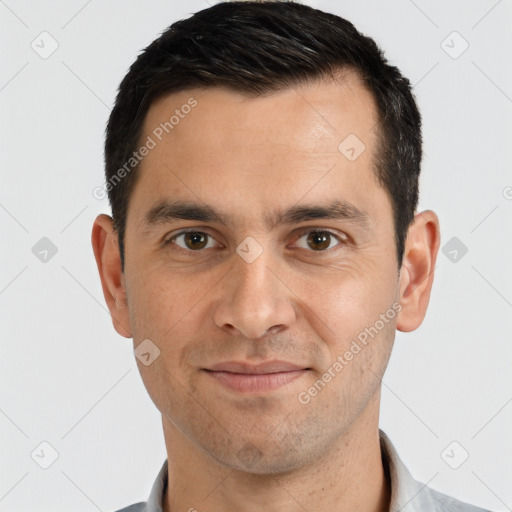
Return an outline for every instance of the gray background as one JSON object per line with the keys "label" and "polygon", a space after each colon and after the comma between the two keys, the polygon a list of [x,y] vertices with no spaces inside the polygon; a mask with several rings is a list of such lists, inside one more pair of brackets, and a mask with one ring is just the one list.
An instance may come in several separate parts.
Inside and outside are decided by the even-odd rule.
{"label": "gray background", "polygon": [[[145,499],[166,455],[159,415],[143,387],[132,351],[132,342],[116,334],[105,306],[90,241],[92,222],[99,212],[110,213],[107,201],[94,198],[91,191],[103,183],[102,143],[105,125],[119,83],[138,53],[172,22],[208,6],[208,1],[150,1],[76,0],[56,1],[0,0],[1,73],[0,78],[1,160],[0,221],[2,232],[0,270],[0,511],[109,511]],[[398,0],[382,2],[329,1],[303,2],[344,16],[382,45],[389,59],[411,79],[423,115],[425,146],[420,209],[433,208],[440,217],[444,252],[439,255],[431,304],[424,324],[415,333],[399,334],[384,382],[381,423],[416,478],[441,491],[492,510],[511,510],[512,396],[511,377],[512,275],[511,209],[512,1],[449,1]],[[40,466],[52,463],[52,448],[41,443],[49,443],[59,456],[46,470]],[[47,237],[58,251],[53,255],[49,248]]]}

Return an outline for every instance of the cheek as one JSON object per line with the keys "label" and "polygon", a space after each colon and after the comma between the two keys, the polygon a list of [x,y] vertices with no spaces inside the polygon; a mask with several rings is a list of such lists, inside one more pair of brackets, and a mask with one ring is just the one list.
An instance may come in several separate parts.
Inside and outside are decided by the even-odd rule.
{"label": "cheek", "polygon": [[137,363],[142,379],[150,397],[158,409],[171,416],[176,415],[187,402],[185,390],[189,388],[189,384],[186,380],[186,374],[181,367],[184,363],[183,357],[191,340],[198,336],[195,330],[202,324],[197,319],[203,293],[196,285],[185,285],[169,272],[163,272],[161,268],[140,274],[130,282],[130,293],[131,299],[129,304],[135,350],[142,340],[148,339],[158,347],[159,355],[148,367],[137,359]]}
{"label": "cheek", "polygon": [[308,322],[322,339],[329,343],[331,350],[341,350],[364,329],[374,324],[391,306],[398,294],[397,288],[398,282],[397,278],[393,279],[391,270],[388,274],[376,263],[357,264],[344,262],[343,264],[333,265],[329,268],[329,272],[318,273],[313,276],[294,276],[292,287],[303,305],[303,313]]}
{"label": "cheek", "polygon": [[184,335],[182,331],[184,327],[190,328],[191,323],[190,319],[195,318],[200,311],[201,301],[212,287],[206,279],[185,279],[162,267],[138,273],[127,285],[130,299],[129,306],[135,340],[144,337],[152,337],[163,341],[173,336],[174,332],[180,332],[180,338],[183,339]]}

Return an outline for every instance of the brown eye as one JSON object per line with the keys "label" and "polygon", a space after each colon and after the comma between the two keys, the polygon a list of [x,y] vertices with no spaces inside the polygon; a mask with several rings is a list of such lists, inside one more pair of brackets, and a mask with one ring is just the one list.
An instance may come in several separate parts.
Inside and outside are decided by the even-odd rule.
{"label": "brown eye", "polygon": [[184,239],[185,243],[189,249],[202,249],[206,246],[207,242],[207,237],[202,233],[197,233],[194,232],[185,234]]}
{"label": "brown eye", "polygon": [[300,237],[296,243],[296,245],[303,249],[316,251],[317,252],[328,252],[326,251],[338,245],[342,245],[346,242],[346,238],[342,234],[338,235],[329,231],[320,229],[303,232],[304,234]]}
{"label": "brown eye", "polygon": [[309,246],[314,250],[323,250],[329,247],[331,241],[331,237],[330,233],[326,232],[317,232],[313,231],[315,232],[311,232],[307,238],[307,242]]}
{"label": "brown eye", "polygon": [[200,232],[190,231],[188,232],[182,232],[169,239],[167,243],[173,243],[182,249],[191,252],[196,252],[210,248],[215,247],[214,239],[206,233]]}

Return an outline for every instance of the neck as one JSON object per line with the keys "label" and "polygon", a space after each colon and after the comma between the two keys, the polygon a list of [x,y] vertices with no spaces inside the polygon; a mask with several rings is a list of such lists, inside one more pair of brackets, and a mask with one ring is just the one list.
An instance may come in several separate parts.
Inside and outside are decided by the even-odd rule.
{"label": "neck", "polygon": [[372,408],[372,420],[363,425],[365,418],[361,416],[357,423],[330,446],[328,451],[316,460],[293,471],[277,474],[254,474],[230,468],[220,464],[195,445],[168,421],[163,420],[168,460],[168,484],[164,498],[164,512],[207,510],[211,512],[255,512],[263,509],[271,511],[294,512],[309,510],[334,510],[338,512],[388,512],[390,499],[390,485],[382,462],[378,428],[378,409]]}

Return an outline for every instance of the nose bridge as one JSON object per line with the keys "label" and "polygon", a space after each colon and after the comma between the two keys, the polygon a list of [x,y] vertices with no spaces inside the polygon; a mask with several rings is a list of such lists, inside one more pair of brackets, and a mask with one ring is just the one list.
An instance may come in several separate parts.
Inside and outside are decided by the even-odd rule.
{"label": "nose bridge", "polygon": [[276,278],[273,272],[270,270],[272,263],[271,259],[269,255],[270,251],[266,250],[254,260],[250,262],[241,258],[235,264],[235,270],[233,278],[235,282],[235,293],[242,302],[249,299],[252,301],[260,295],[267,296],[272,299],[272,292],[274,288]]}
{"label": "nose bridge", "polygon": [[[232,330],[234,328],[240,333],[249,338],[258,338],[264,335],[271,328],[277,326],[283,327],[291,323],[295,314],[286,289],[275,274],[273,259],[270,249],[266,249],[253,259],[244,257],[244,253],[238,254],[233,264],[235,268],[227,275],[228,283],[216,306],[215,321],[219,327]],[[241,244],[242,249],[247,248]],[[249,251],[253,250],[249,246]]]}

